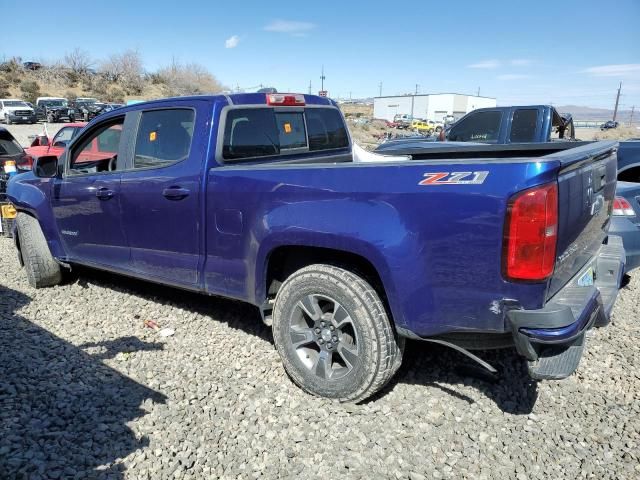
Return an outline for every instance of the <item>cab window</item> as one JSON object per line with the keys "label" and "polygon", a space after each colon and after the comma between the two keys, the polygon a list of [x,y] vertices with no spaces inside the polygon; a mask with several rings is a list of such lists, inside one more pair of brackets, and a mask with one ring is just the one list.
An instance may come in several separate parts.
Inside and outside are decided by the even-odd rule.
{"label": "cab window", "polygon": [[457,123],[451,127],[448,136],[449,141],[492,143],[496,143],[499,135],[502,117],[502,112],[498,111],[484,111],[482,112],[475,112],[462,119]]}
{"label": "cab window", "polygon": [[86,137],[73,147],[69,163],[68,173],[73,175],[78,174],[101,173],[115,171],[117,167],[118,155],[124,117],[120,117],[101,126],[91,134]]}
{"label": "cab window", "polygon": [[76,130],[74,127],[64,127],[58,132],[54,138],[53,143],[53,147],[63,147],[67,145],[73,137]]}
{"label": "cab window", "polygon": [[536,133],[538,118],[538,109],[516,109],[513,114],[511,126],[510,139],[510,143],[527,143],[536,141]]}
{"label": "cab window", "polygon": [[229,110],[226,117],[222,153],[225,160],[274,156],[287,153],[326,150],[346,147],[349,145],[348,136],[340,113],[335,108],[308,108],[303,111],[277,110],[267,107],[263,108],[241,108]]}
{"label": "cab window", "polygon": [[[163,109],[143,112],[139,124],[136,139],[133,169],[164,167],[181,161],[187,158],[190,152],[194,128],[195,112],[190,109]],[[106,140],[113,141],[113,139],[105,139]]]}

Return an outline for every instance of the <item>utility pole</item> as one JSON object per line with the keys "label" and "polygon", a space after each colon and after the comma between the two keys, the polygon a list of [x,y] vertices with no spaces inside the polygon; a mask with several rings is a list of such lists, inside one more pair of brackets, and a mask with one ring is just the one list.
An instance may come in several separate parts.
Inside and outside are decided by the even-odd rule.
{"label": "utility pole", "polygon": [[615,105],[614,109],[613,118],[612,120],[615,122],[616,120],[618,110],[620,94],[621,94],[621,88],[622,82],[620,82],[619,87],[617,93]]}
{"label": "utility pole", "polygon": [[420,84],[415,84],[415,95],[418,95],[419,85]]}
{"label": "utility pole", "polygon": [[630,122],[630,126],[633,126],[633,120],[635,108],[635,105],[631,107]]}
{"label": "utility pole", "polygon": [[479,98],[480,94],[480,87],[478,87],[477,93],[476,97],[477,95]]}
{"label": "utility pole", "polygon": [[324,91],[324,81],[326,77],[325,78],[324,71],[324,66],[322,65],[321,75],[320,80],[321,78],[321,91]]}
{"label": "utility pole", "polygon": [[382,97],[382,90],[383,82],[381,81],[378,86],[379,86],[379,96]]}
{"label": "utility pole", "polygon": [[350,90],[349,95],[349,99],[351,102],[352,98],[352,93]]}
{"label": "utility pole", "polygon": [[309,91],[308,89],[310,96],[312,93],[312,83],[310,79],[309,84]]}

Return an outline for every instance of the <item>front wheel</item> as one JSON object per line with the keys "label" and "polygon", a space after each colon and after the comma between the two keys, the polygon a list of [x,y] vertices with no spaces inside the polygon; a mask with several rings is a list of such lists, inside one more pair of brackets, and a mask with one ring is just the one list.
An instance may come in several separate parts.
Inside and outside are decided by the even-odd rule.
{"label": "front wheel", "polygon": [[11,121],[8,115],[5,115],[5,122],[7,125],[11,125],[12,122]]}
{"label": "front wheel", "polygon": [[17,227],[22,259],[23,259],[29,284],[33,287],[38,288],[56,285],[61,282],[62,276],[60,267],[51,254],[44,235],[37,219],[21,212],[16,216]]}
{"label": "front wheel", "polygon": [[318,264],[306,267],[294,273],[284,282],[276,297],[273,314],[273,334],[276,347],[282,359],[285,369],[296,384],[309,393],[319,396],[346,401],[358,402],[366,399],[382,388],[390,379],[401,364],[404,339],[396,337],[384,306],[375,290],[362,278],[347,270],[329,265]]}

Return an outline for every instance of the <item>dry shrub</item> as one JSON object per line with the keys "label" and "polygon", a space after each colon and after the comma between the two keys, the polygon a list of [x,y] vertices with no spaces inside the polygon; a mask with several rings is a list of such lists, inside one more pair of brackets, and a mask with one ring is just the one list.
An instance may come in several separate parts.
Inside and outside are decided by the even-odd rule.
{"label": "dry shrub", "polygon": [[594,134],[593,139],[596,140],[624,140],[632,138],[640,138],[640,129],[633,127],[623,126],[619,126],[618,128],[601,131]]}
{"label": "dry shrub", "polygon": [[194,63],[182,65],[174,61],[171,65],[160,70],[157,73],[160,83],[164,84],[165,90],[169,96],[181,96],[199,94],[207,94],[218,93],[224,90],[222,84],[204,67],[198,64]]}

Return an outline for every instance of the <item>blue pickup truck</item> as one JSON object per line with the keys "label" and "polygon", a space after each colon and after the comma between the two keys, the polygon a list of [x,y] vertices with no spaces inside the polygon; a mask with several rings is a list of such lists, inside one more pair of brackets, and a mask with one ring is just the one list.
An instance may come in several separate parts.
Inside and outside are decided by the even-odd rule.
{"label": "blue pickup truck", "polygon": [[59,284],[66,270],[84,265],[194,291],[237,299],[254,304],[273,331],[274,343],[292,380],[309,393],[345,401],[363,401],[387,383],[401,365],[406,337],[448,345],[488,366],[472,349],[514,348],[526,361],[533,379],[561,379],[573,373],[581,357],[588,328],[607,324],[624,271],[624,251],[619,238],[607,234],[616,184],[616,143],[603,142],[555,151],[532,150],[526,157],[507,154],[489,158],[480,151],[443,156],[385,157],[372,162],[357,154],[337,104],[327,98],[296,94],[242,94],[165,99],[125,107],[98,117],[70,142],[61,158],[40,156],[32,171],[12,178],[7,193],[18,212],[14,240],[30,284],[37,288]]}

